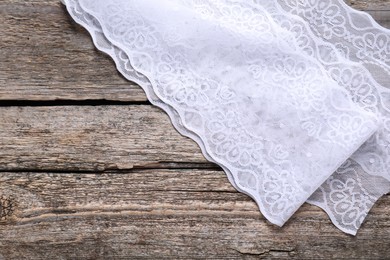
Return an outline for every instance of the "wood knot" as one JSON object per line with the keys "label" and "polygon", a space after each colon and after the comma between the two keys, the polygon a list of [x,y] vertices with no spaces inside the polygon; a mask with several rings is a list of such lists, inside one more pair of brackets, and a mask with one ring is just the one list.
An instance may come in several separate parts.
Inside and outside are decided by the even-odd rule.
{"label": "wood knot", "polygon": [[11,197],[7,197],[3,195],[0,195],[0,220],[4,220],[12,216],[14,212],[16,205],[16,201],[15,199]]}

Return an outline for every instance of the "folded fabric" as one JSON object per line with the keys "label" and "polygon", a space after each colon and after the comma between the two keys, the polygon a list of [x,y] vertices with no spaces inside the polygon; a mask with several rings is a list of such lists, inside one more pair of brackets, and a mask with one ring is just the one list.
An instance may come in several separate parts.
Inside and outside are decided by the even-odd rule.
{"label": "folded fabric", "polygon": [[[67,8],[72,17],[91,32],[96,46],[113,57],[120,72],[143,87],[152,103],[164,109],[170,116],[174,125],[181,133],[196,140],[208,159],[222,166],[237,189],[251,196],[258,204],[265,217],[273,223],[281,225],[327,180],[332,173],[341,174],[354,163],[347,159],[377,130],[381,123],[372,111],[363,108],[354,102],[353,95],[329,73],[330,69],[317,56],[309,55],[300,45],[299,38],[291,31],[286,30],[272,14],[261,7],[246,6],[238,1],[187,1],[171,0],[157,1],[109,0],[66,0]],[[341,184],[337,183],[330,190],[337,190]]]}
{"label": "folded fabric", "polygon": [[308,202],[319,206],[327,212],[337,227],[350,234],[355,234],[374,203],[383,195],[390,191],[390,152],[389,148],[390,140],[390,112],[388,104],[390,95],[390,30],[380,26],[368,14],[354,10],[340,0],[321,1],[310,1],[280,0],[276,1],[256,0],[255,2],[268,10],[275,21],[288,31],[293,31],[302,49],[309,55],[317,58],[332,77],[350,92],[354,101],[365,110],[375,112],[383,123],[374,136],[367,142],[334,174],[311,197]]}

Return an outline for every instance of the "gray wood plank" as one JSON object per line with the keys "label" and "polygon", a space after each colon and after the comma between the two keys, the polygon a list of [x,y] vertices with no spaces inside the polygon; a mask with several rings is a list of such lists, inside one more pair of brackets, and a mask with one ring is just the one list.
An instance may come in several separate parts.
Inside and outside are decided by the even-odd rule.
{"label": "gray wood plank", "polygon": [[[12,204],[11,210],[0,218],[0,258],[11,259],[135,259],[143,258],[154,259],[160,258],[181,259],[207,258],[214,259],[264,259],[331,259],[386,259],[390,254],[389,225],[390,196],[386,196],[375,206],[357,237],[353,237],[335,229],[325,214],[314,206],[304,205],[284,227],[280,228],[267,223],[259,212],[254,202],[246,196],[234,191],[222,171],[198,170],[135,170],[121,174],[100,174],[0,173],[0,205],[5,206]],[[4,213],[4,206],[0,208]]]}
{"label": "gray wood plank", "polygon": [[127,81],[119,75],[112,60],[95,49],[87,32],[79,26],[74,23],[59,0],[43,1],[16,1],[2,0],[0,4],[0,52],[0,100],[45,100],[68,99],[74,100],[95,99],[101,99],[133,101],[145,101],[146,97],[139,87]]}
{"label": "gray wood plank", "polygon": [[354,8],[360,10],[366,11],[379,10],[390,10],[390,4],[389,0],[345,0],[346,2]]}
{"label": "gray wood plank", "polygon": [[86,171],[120,170],[143,167],[188,167],[189,162],[192,167],[215,167],[205,160],[197,144],[188,138],[183,137],[173,128],[167,115],[159,109],[146,105],[133,105],[131,106],[57,106],[35,107],[0,107],[0,170],[13,171],[22,170],[57,171],[67,171],[71,170]]}

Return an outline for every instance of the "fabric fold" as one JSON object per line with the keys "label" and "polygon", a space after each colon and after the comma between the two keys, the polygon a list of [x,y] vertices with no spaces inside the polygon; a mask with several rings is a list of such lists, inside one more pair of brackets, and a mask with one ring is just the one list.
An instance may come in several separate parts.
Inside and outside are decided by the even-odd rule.
{"label": "fabric fold", "polygon": [[[390,152],[389,148],[390,140],[390,130],[389,125],[390,111],[387,104],[390,96],[390,30],[378,25],[370,15],[353,9],[340,0],[320,1],[306,1],[284,0],[273,1],[255,0],[256,4],[259,4],[270,12],[273,18],[287,30],[295,32],[295,37],[299,40],[301,48],[308,54],[317,58],[332,77],[350,92],[354,101],[365,110],[375,112],[383,123],[375,135],[358,150],[343,167],[341,171],[337,172],[318,189],[308,201],[324,209],[328,214],[335,225],[346,233],[355,234],[374,203],[383,195],[390,191]],[[336,194],[341,199],[335,199]]]}
{"label": "fabric fold", "polygon": [[221,165],[227,173],[232,184],[239,190],[251,196],[258,204],[265,217],[274,224],[283,225],[296,210],[344,163],[378,129],[379,121],[371,112],[363,109],[354,103],[350,94],[333,79],[319,62],[292,46],[297,46],[296,39],[279,25],[265,12],[240,13],[232,6],[226,5],[227,14],[221,13],[203,15],[194,10],[189,2],[175,1],[108,1],[70,0],[65,2],[72,17],[92,32],[97,46],[114,58],[120,71],[130,80],[135,81],[142,86],[152,102],[168,112],[177,130],[197,141],[208,159]]}

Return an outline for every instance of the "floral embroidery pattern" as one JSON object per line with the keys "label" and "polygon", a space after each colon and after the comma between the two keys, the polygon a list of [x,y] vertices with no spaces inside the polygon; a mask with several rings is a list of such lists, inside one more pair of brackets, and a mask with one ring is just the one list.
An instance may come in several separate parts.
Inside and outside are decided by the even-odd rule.
{"label": "floral embroidery pattern", "polygon": [[[301,170],[294,167],[291,159],[294,154],[289,153],[291,147],[260,135],[251,133],[251,131],[261,125],[264,129],[274,129],[283,133],[291,130],[284,130],[286,125],[294,125],[290,122],[270,123],[266,121],[264,115],[273,112],[270,105],[266,114],[261,110],[240,110],[242,104],[234,101],[242,98],[241,102],[248,102],[252,105],[259,101],[229,82],[222,84],[212,79],[201,76],[186,65],[186,58],[179,52],[164,52],[158,43],[162,42],[174,47],[180,36],[174,35],[169,31],[163,34],[144,20],[123,15],[131,9],[107,7],[108,26],[113,34],[109,37],[115,40],[124,39],[132,66],[139,71],[148,75],[157,74],[158,76],[152,79],[155,93],[176,111],[175,115],[187,129],[199,136],[208,155],[215,159],[230,171],[238,188],[255,198],[269,219],[280,225],[296,210],[298,204],[303,202],[314,189],[307,183],[302,183],[306,175]],[[259,84],[252,87],[264,87],[269,83],[265,75],[270,75],[274,81],[272,87],[276,87],[274,82],[291,84],[289,88],[281,84],[284,95],[269,101],[276,103],[291,97],[288,107],[300,107],[300,113],[293,115],[300,120],[299,128],[307,129],[306,137],[318,137],[321,131],[312,131],[316,127],[324,124],[311,119],[311,113],[322,113],[327,118],[329,129],[324,128],[324,132],[332,133],[355,130],[352,135],[363,137],[367,135],[367,129],[373,121],[366,125],[347,106],[342,108],[346,112],[346,119],[336,123],[330,115],[339,110],[336,106],[331,108],[324,106],[324,100],[331,97],[328,93],[322,91],[324,86],[312,79],[326,75],[308,69],[305,63],[296,62],[298,55],[279,57],[273,66],[252,65],[247,70]],[[265,32],[266,37],[260,37],[252,40],[265,45],[274,40],[272,30],[272,22],[265,20],[267,16],[263,15],[252,17],[254,13],[243,9],[238,10],[236,5],[219,5],[216,12],[205,11],[204,6],[200,9],[204,17],[213,18],[226,23],[233,23],[234,20],[225,19],[235,15],[245,17],[237,23],[237,28],[256,29]],[[336,137],[335,145],[342,150],[344,140],[356,140],[356,138],[347,139]],[[323,170],[319,165],[313,164],[310,171],[310,175],[314,173]],[[324,146],[335,140],[328,139]],[[259,60],[253,60],[253,64],[259,64]],[[305,152],[308,157],[312,156],[311,152]],[[331,85],[330,81],[321,83]],[[287,44],[282,40],[279,45]],[[321,143],[324,139],[317,138]],[[292,150],[298,151],[299,147]],[[302,99],[308,97],[307,101]],[[251,126],[246,125],[250,122]]]}
{"label": "floral embroidery pattern", "polygon": [[[330,207],[328,212],[334,216],[342,227],[353,233],[360,227],[364,219],[376,200],[375,196],[371,195],[369,191],[362,186],[360,176],[352,166],[353,162],[349,159],[344,165],[337,170],[335,174],[330,177],[321,187],[317,192],[317,195],[321,196],[325,200],[323,204]],[[315,193],[313,196],[317,197]]]}

